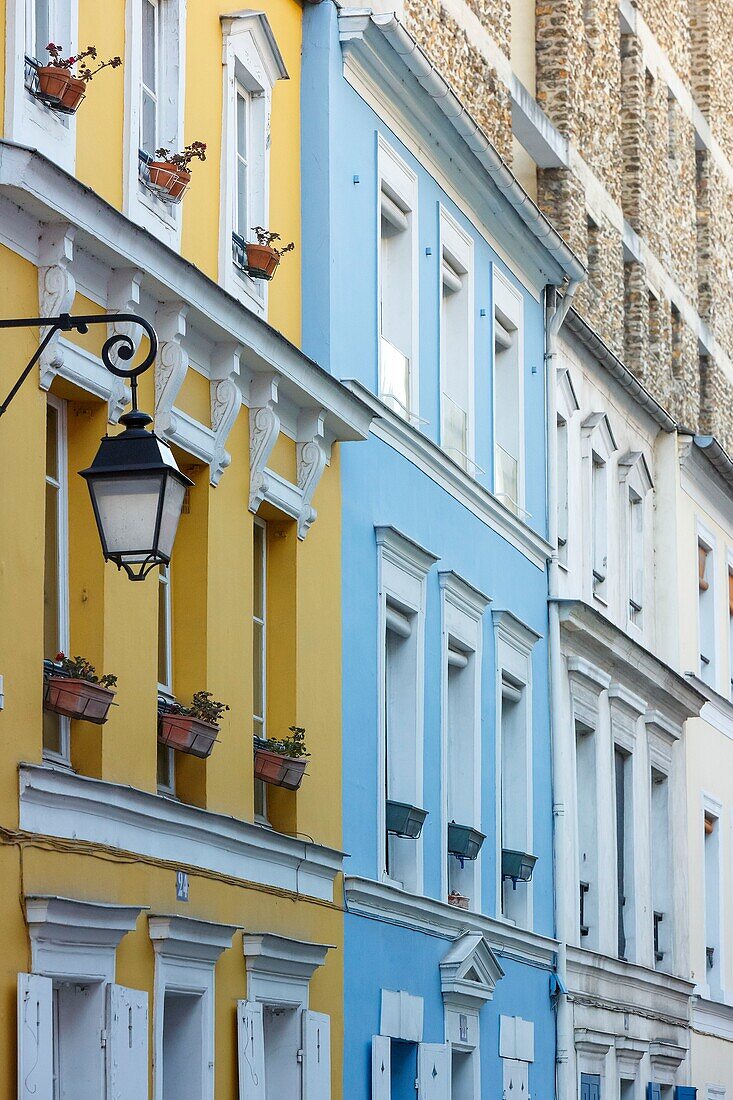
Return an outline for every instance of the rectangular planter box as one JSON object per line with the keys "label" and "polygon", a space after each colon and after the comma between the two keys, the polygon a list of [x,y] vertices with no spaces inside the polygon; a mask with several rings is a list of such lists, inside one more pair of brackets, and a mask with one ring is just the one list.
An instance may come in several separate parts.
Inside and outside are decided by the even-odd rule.
{"label": "rectangular planter box", "polygon": [[255,778],[272,785],[283,787],[290,790],[296,790],[300,787],[306,766],[306,757],[295,758],[282,755],[260,746],[255,741],[254,752],[254,772]]}
{"label": "rectangular planter box", "polygon": [[428,811],[405,803],[389,800],[386,804],[386,832],[406,839],[418,839],[421,834],[424,822],[427,816]]}
{"label": "rectangular planter box", "polygon": [[51,675],[45,678],[44,697],[44,709],[72,719],[98,724],[103,724],[107,721],[108,713],[114,699],[115,692],[101,685],[85,679]]}
{"label": "rectangular planter box", "polygon": [[447,845],[449,853],[463,860],[475,860],[479,853],[486,835],[473,827],[461,825],[451,822],[448,826],[448,838]]}
{"label": "rectangular planter box", "polygon": [[531,880],[537,857],[520,851],[502,849],[502,878],[512,880],[515,885],[518,881],[527,882]]}
{"label": "rectangular planter box", "polygon": [[192,716],[172,713],[163,713],[159,715],[158,732],[158,740],[160,744],[202,758],[207,758],[211,753],[219,731],[219,726],[204,722]]}

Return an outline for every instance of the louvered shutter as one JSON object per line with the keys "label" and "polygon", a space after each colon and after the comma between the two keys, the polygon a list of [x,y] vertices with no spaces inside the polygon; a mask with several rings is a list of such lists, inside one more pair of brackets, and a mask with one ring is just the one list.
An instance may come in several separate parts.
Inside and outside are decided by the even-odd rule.
{"label": "louvered shutter", "polygon": [[697,1096],[697,1088],[690,1086],[676,1086],[675,1091],[675,1100],[696,1100]]}
{"label": "louvered shutter", "polygon": [[650,1082],[647,1084],[646,1095],[646,1100],[662,1100],[661,1093],[661,1085],[654,1082]]}
{"label": "louvered shutter", "polygon": [[129,1097],[143,1097],[148,1094],[148,992],[127,988],[114,984],[107,987],[107,1066],[108,1100],[125,1100]]}
{"label": "louvered shutter", "polygon": [[237,1005],[238,1059],[239,1089],[239,1100],[265,1100],[265,1061],[263,1015],[262,1005],[255,1002],[240,1000]]}
{"label": "louvered shutter", "polygon": [[419,1043],[418,1048],[418,1094],[419,1100],[451,1100],[451,1048],[450,1043],[442,1044]]}
{"label": "louvered shutter", "polygon": [[330,1043],[330,1016],[305,1009],[302,1014],[303,1082],[303,1100],[330,1100],[331,1094]]}
{"label": "louvered shutter", "polygon": [[18,1057],[18,1100],[53,1100],[53,987],[51,979],[33,974],[19,973],[18,978],[18,997],[17,1008],[18,1030],[17,1035]]}
{"label": "louvered shutter", "polygon": [[375,1035],[372,1039],[371,1066],[371,1100],[391,1100],[391,1040],[389,1036]]}

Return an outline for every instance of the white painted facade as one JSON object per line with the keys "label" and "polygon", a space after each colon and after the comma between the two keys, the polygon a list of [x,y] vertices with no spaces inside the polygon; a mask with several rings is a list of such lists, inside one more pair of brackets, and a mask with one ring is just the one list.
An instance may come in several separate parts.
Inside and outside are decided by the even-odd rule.
{"label": "white painted facade", "polygon": [[668,630],[668,586],[661,583],[670,567],[664,552],[669,463],[674,461],[674,425],[572,313],[556,348],[557,490],[558,551],[550,590],[558,621],[553,717],[555,782],[557,936],[561,943],[558,972],[568,991],[558,996],[558,1095],[564,1100],[587,1095],[616,1100],[643,1100],[650,1082],[671,1098],[674,1087],[698,1084],[690,1051],[689,1019],[694,995],[689,944],[687,859],[688,835],[686,816],[686,723],[705,703],[697,687],[679,672],[673,647],[657,645]]}

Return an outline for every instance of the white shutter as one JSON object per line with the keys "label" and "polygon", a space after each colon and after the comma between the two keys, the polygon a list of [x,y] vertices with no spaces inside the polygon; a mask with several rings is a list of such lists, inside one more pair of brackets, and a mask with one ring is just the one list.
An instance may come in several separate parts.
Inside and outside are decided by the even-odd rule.
{"label": "white shutter", "polygon": [[527,1062],[514,1059],[503,1059],[503,1083],[504,1091],[507,1096],[528,1098],[528,1074],[529,1066]]}
{"label": "white shutter", "polygon": [[125,1100],[129,1097],[147,1097],[148,1087],[148,993],[112,984],[107,987],[107,1100]]}
{"label": "white shutter", "polygon": [[331,1094],[330,1045],[330,1016],[305,1009],[302,1014],[303,1082],[303,1100],[330,1100]]}
{"label": "white shutter", "polygon": [[263,1017],[262,1005],[252,1001],[240,1000],[237,1005],[238,1061],[239,1085],[239,1100],[265,1100],[265,1059]]}
{"label": "white shutter", "polygon": [[18,1000],[17,1007],[18,1029],[17,1039],[18,1049],[18,1100],[53,1100],[53,987],[51,979],[33,974],[19,973],[18,978]]}
{"label": "white shutter", "polygon": [[451,1043],[441,1044],[419,1043],[418,1048],[418,1094],[419,1100],[451,1100]]}
{"label": "white shutter", "polygon": [[375,1035],[372,1039],[372,1071],[371,1094],[372,1100],[391,1100],[391,1040],[389,1036]]}

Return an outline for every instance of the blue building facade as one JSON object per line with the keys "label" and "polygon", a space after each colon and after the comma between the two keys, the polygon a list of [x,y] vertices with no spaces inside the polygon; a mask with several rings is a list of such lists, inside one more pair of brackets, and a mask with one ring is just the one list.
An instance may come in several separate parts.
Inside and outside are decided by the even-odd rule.
{"label": "blue building facade", "polygon": [[554,1097],[555,1057],[551,762],[547,641],[547,544],[545,319],[547,290],[583,273],[578,262],[520,189],[486,139],[396,20],[323,4],[305,10],[303,71],[303,348],[372,405],[375,417],[368,443],[341,449],[343,496],[343,786],[346,863],[344,1095],[351,1100],[408,1100],[436,1100],[528,1095],[543,1100]]}

